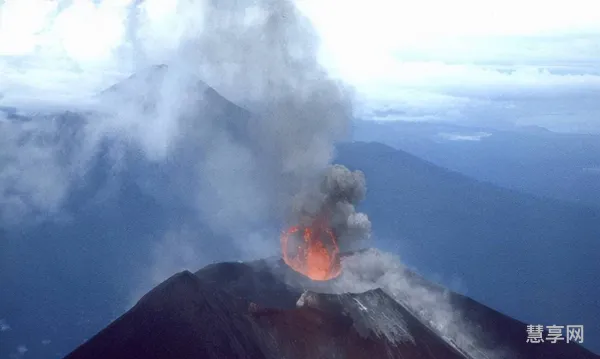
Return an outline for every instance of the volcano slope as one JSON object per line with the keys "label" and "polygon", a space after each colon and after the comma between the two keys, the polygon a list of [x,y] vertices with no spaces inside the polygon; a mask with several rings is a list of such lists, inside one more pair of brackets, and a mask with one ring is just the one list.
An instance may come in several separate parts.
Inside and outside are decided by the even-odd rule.
{"label": "volcano slope", "polygon": [[[445,293],[443,297],[459,312],[465,331],[473,333],[472,342],[458,341],[445,335],[435,323],[431,324],[405,302],[392,297],[386,290],[375,288],[359,293],[339,293],[349,279],[344,275],[326,282],[314,282],[289,269],[280,259],[267,259],[251,262],[220,263],[207,266],[194,274],[188,271],[177,273],[146,294],[134,307],[95,336],[68,355],[65,359],[120,358],[176,359],[197,358],[416,358],[422,359],[457,358],[572,358],[585,359],[598,357],[574,343],[526,344],[526,325],[467,298],[447,291],[404,269],[403,275],[420,291],[433,295]],[[386,273],[371,273],[370,278],[361,280],[373,281],[373,276],[380,277]]]}

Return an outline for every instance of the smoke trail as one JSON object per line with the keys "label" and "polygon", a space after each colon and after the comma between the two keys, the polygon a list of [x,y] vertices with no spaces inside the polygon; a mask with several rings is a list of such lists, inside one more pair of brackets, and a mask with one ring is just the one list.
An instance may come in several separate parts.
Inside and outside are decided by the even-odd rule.
{"label": "smoke trail", "polygon": [[298,220],[302,226],[309,226],[319,217],[325,215],[338,240],[340,246],[342,250],[356,249],[361,240],[369,239],[371,232],[371,223],[366,214],[356,212],[355,205],[365,198],[366,192],[366,183],[364,175],[361,171],[351,171],[342,165],[332,165],[325,170],[319,186],[300,193],[295,197],[292,220]]}
{"label": "smoke trail", "polygon": [[330,78],[317,61],[318,42],[310,23],[302,16],[291,1],[262,0],[234,2],[210,1],[206,3],[204,36],[190,43],[196,46],[203,63],[205,78],[215,74],[226,74],[226,80],[215,84],[237,101],[247,105],[260,118],[252,123],[249,129],[256,164],[264,175],[258,177],[259,183],[269,183],[262,196],[271,197],[270,210],[274,213],[289,210],[293,196],[314,182],[331,161],[334,141],[344,136],[352,114],[351,93],[344,85]]}
{"label": "smoke trail", "polygon": [[[110,90],[115,96],[106,97],[116,121],[114,125],[123,128],[159,161],[167,160],[186,170],[174,174],[173,184],[186,200],[194,202],[202,217],[214,230],[233,238],[246,238],[262,230],[265,223],[282,223],[286,220],[297,220],[298,194],[313,190],[313,196],[324,196],[334,214],[333,220],[343,238],[364,237],[370,225],[366,216],[355,212],[354,207],[364,189],[364,176],[337,167],[328,168],[333,155],[334,142],[346,136],[352,112],[352,91],[342,83],[331,78],[318,62],[318,39],[310,23],[289,0],[231,1],[208,0],[199,2],[181,2],[177,10],[183,31],[179,39],[181,43],[164,66],[153,68],[149,74],[141,74]],[[211,87],[250,110],[245,111],[222,99]],[[340,197],[329,191],[340,191],[344,198]],[[325,175],[325,186],[318,187]]]}
{"label": "smoke trail", "polygon": [[514,353],[489,339],[484,332],[466,319],[461,309],[453,305],[446,289],[430,285],[411,274],[398,257],[388,253],[380,252],[374,249],[369,249],[343,258],[343,264],[344,270],[338,279],[333,283],[333,291],[337,293],[360,292],[380,288],[410,311],[420,320],[447,342],[472,358],[477,359],[505,359],[517,357]]}

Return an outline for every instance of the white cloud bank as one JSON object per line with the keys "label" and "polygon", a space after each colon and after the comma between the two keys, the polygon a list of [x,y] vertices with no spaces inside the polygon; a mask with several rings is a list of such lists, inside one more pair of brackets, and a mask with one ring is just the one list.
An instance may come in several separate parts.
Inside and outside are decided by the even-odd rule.
{"label": "white cloud bank", "polygon": [[[358,116],[378,118],[375,111],[392,108],[397,114],[386,119],[449,121],[473,123],[494,126],[499,124],[539,125],[562,131],[600,132],[600,15],[593,0],[553,1],[532,0],[520,1],[475,0],[402,2],[378,0],[373,2],[357,1],[341,3],[331,0],[297,0],[297,4],[314,22],[322,39],[322,60],[336,74],[357,87],[363,101]],[[0,72],[5,73],[0,88],[5,97],[0,103],[52,96],[67,102],[96,90],[141,67],[162,62],[189,33],[189,27],[203,28],[201,23],[194,23],[193,15],[181,11],[184,1],[135,0],[105,0],[94,3],[90,0],[4,0],[0,6]],[[248,18],[261,15],[248,13]]]}
{"label": "white cloud bank", "polygon": [[[600,132],[600,12],[595,11],[595,2],[586,0],[545,2],[536,0],[498,2],[493,0],[474,1],[468,0],[451,1],[394,2],[381,0],[367,6],[361,2],[345,3],[343,12],[337,11],[332,2],[310,2],[309,10],[321,29],[325,40],[326,59],[339,74],[354,84],[363,95],[362,117],[395,120],[452,121],[493,127],[508,124],[545,126],[558,131]],[[383,108],[386,116],[379,116]]]}
{"label": "white cloud bank", "polygon": [[479,132],[475,133],[438,133],[438,137],[444,140],[453,141],[474,141],[478,142],[492,135],[491,133],[483,132]]}

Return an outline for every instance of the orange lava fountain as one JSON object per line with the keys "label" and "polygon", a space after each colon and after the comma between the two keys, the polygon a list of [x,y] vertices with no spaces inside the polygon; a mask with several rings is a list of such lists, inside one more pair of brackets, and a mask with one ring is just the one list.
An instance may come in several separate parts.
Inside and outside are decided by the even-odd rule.
{"label": "orange lava fountain", "polygon": [[286,264],[296,271],[316,281],[323,281],[335,278],[341,273],[341,267],[339,253],[339,248],[333,231],[328,227],[314,222],[311,227],[292,226],[285,232],[281,235],[281,241],[283,258]]}

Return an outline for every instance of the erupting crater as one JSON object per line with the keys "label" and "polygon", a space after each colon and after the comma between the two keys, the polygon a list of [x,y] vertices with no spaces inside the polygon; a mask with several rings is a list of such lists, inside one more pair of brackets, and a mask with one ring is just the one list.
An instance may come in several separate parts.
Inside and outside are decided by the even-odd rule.
{"label": "erupting crater", "polygon": [[341,267],[338,244],[333,230],[319,221],[315,221],[311,226],[304,227],[298,226],[293,226],[283,233],[281,237],[282,255],[286,264],[294,270],[315,281],[323,281],[332,279],[338,276],[341,272]]}

